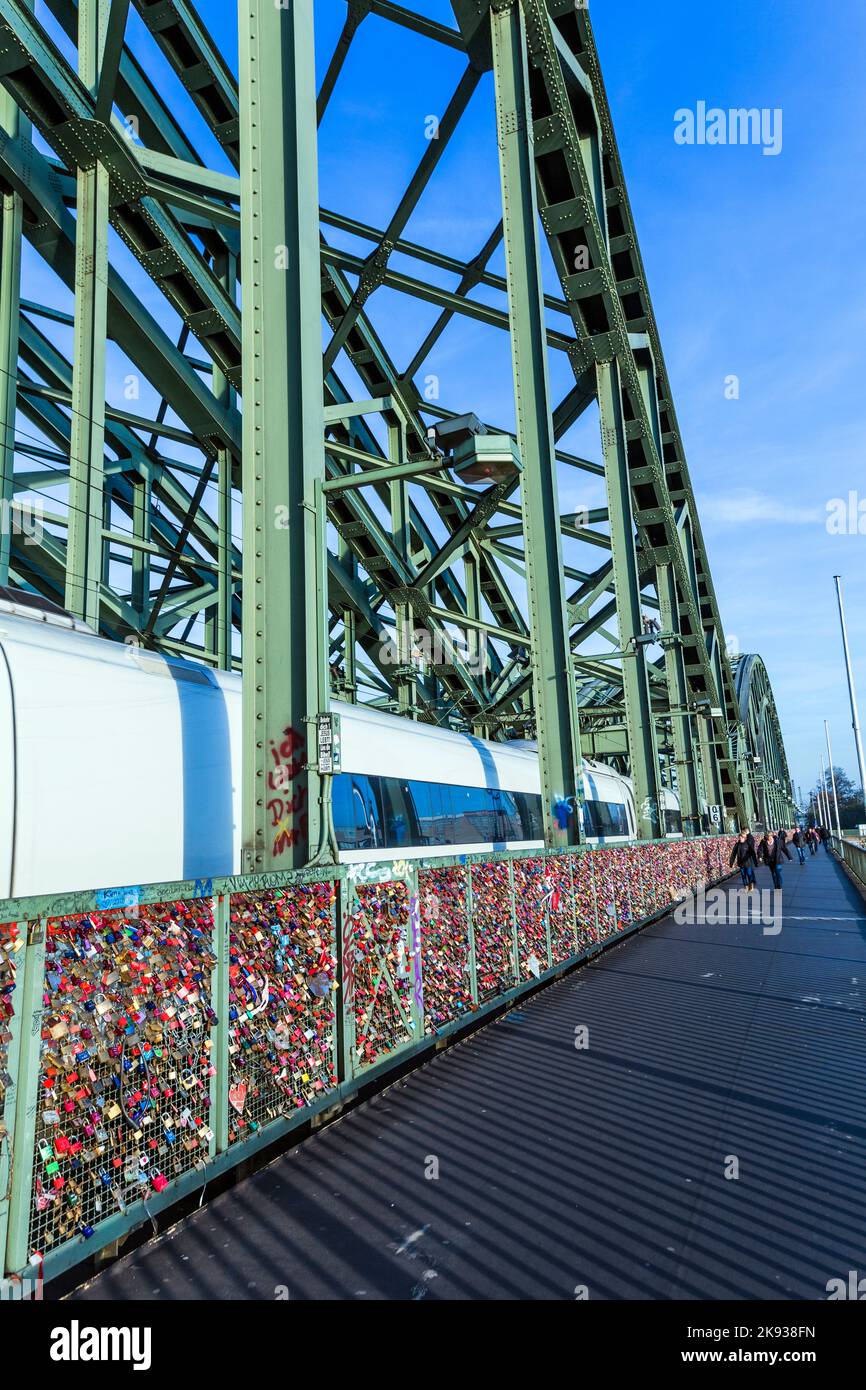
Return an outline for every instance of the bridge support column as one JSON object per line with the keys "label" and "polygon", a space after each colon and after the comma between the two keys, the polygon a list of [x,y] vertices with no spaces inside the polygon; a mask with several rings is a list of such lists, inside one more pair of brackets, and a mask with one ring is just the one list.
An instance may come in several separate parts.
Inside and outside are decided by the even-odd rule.
{"label": "bridge support column", "polygon": [[245,871],[301,867],[319,849],[323,788],[316,757],[316,721],[329,707],[326,546],[323,497],[324,437],[313,0],[295,0],[287,11],[268,0],[244,0],[240,26],[242,356],[243,360],[243,842]]}
{"label": "bridge support column", "polygon": [[[400,713],[417,719],[418,704],[417,677],[413,668],[411,635],[414,628],[414,613],[411,603],[395,603],[395,612],[398,673],[395,681]],[[408,573],[410,557],[410,510],[408,485],[404,479],[396,479],[389,484],[391,538],[396,553]],[[405,461],[408,455],[405,425],[402,420],[388,429],[389,459],[395,464]]]}
{"label": "bridge support column", "polygon": [[662,563],[657,570],[657,583],[662,629],[675,635],[665,646],[665,671],[670,703],[680,711],[671,719],[677,780],[684,834],[691,837],[701,833],[700,808],[695,762],[693,719],[691,714],[686,712],[689,697],[682,646],[679,640],[679,607],[674,569],[671,563]]}
{"label": "bridge support column", "polygon": [[[0,586],[9,584],[13,526],[12,519],[15,423],[17,400],[23,201],[20,195],[10,190],[3,195],[0,204],[0,331],[0,460]],[[21,116],[16,103],[3,87],[0,91],[0,124],[9,137],[29,137],[29,122]],[[26,0],[27,6],[32,10],[33,0]]]}
{"label": "bridge support column", "polygon": [[639,575],[635,545],[635,536],[619,368],[615,359],[597,364],[598,393],[611,538],[614,582],[620,645],[623,652],[622,665],[630,764],[640,838],[651,839],[663,835],[659,807],[657,751],[642,626]]}
{"label": "bridge support column", "polygon": [[[228,448],[221,448],[217,454],[218,512],[217,571],[217,601],[209,610],[212,626],[212,651],[219,669],[232,670],[232,610],[233,582],[232,578],[231,491],[232,454]],[[237,256],[229,254],[220,254],[216,266],[221,283],[234,303],[237,286]],[[212,373],[214,394],[221,405],[232,407],[236,406],[236,394],[226,376],[215,366]]]}
{"label": "bridge support column", "polygon": [[[78,169],[75,253],[75,290],[73,367],[71,408],[69,506],[65,601],[68,610],[98,630],[103,564],[105,408],[105,361],[108,291],[108,235],[110,180],[107,167],[98,160],[91,166]],[[98,90],[109,7],[108,0],[80,0],[78,16],[79,77],[93,95]]]}
{"label": "bridge support column", "polygon": [[545,841],[550,847],[579,841],[580,831],[576,810],[565,829],[560,829],[553,809],[556,802],[568,799],[575,807],[581,762],[575,683],[566,612],[553,429],[548,382],[545,318],[542,295],[533,138],[525,28],[521,5],[513,3],[491,12],[492,41],[507,276],[518,444],[522,462],[521,495],[534,693],[541,780]]}
{"label": "bridge support column", "polygon": [[0,373],[0,506],[0,585],[8,584],[13,527],[15,415],[16,411],[20,299],[20,260],[23,208],[21,196],[11,191],[2,195],[2,224],[0,228]]}
{"label": "bridge support column", "polygon": [[721,787],[721,780],[718,762],[717,750],[710,721],[706,717],[698,716],[699,741],[704,782],[704,792],[709,806],[716,805],[720,808],[720,814],[723,818],[725,810]]}
{"label": "bridge support column", "polygon": [[746,726],[741,721],[738,726],[737,735],[737,759],[736,770],[745,809],[745,823],[751,825],[755,817],[755,799],[753,781],[748,755],[748,742]]}

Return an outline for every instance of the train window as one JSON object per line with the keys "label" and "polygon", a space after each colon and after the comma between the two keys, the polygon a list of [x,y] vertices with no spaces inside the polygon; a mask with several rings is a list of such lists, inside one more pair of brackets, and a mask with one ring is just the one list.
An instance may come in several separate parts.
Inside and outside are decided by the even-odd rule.
{"label": "train window", "polygon": [[352,774],[341,774],[334,777],[332,788],[332,812],[336,837],[340,848],[357,848],[356,838],[354,804],[352,793]]}
{"label": "train window", "polygon": [[399,847],[418,843],[415,809],[409,783],[394,779],[381,778],[375,779],[379,784],[380,798],[384,813],[385,829],[385,843],[387,847]]}
{"label": "train window", "polygon": [[439,845],[455,843],[451,834],[453,816],[450,796],[451,788],[440,784],[412,781],[408,784],[411,792],[418,832],[418,845]]}
{"label": "train window", "polygon": [[584,802],[584,832],[590,838],[602,838],[618,836],[629,837],[628,819],[625,805],[621,803],[613,803],[591,800]]}
{"label": "train window", "polygon": [[333,780],[333,813],[337,842],[341,849],[389,848],[509,843],[516,840],[543,838],[541,796],[506,791],[498,788],[474,788],[342,773]]}
{"label": "train window", "polygon": [[512,793],[519,819],[520,827],[518,838],[524,840],[536,840],[543,839],[543,822],[541,796],[523,793]]}
{"label": "train window", "polygon": [[664,813],[665,825],[666,834],[678,834],[682,833],[682,817],[679,810],[671,809],[666,809]]}
{"label": "train window", "polygon": [[513,793],[499,789],[492,789],[490,793],[491,803],[494,814],[493,823],[495,831],[493,838],[496,842],[506,842],[520,838],[521,833],[520,822]]}
{"label": "train window", "polygon": [[341,849],[385,848],[382,810],[379,796],[378,779],[350,773],[342,773],[333,778],[333,815],[337,842]]}
{"label": "train window", "polygon": [[506,839],[500,806],[502,794],[495,790],[484,788],[453,787],[451,797],[454,815],[451,842],[457,844],[467,844],[493,842]]}

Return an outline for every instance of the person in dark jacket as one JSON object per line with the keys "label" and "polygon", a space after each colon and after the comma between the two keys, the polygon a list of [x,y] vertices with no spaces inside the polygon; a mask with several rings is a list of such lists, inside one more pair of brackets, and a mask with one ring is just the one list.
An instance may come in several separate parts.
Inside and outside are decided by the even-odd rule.
{"label": "person in dark jacket", "polygon": [[809,828],[807,833],[810,852],[811,855],[815,855],[817,851],[818,839],[816,828],[813,826]]}
{"label": "person in dark jacket", "polygon": [[748,892],[753,892],[755,885],[755,870],[757,863],[754,840],[750,832],[746,829],[741,831],[732,848],[729,864],[738,868],[741,874],[742,881]]}
{"label": "person in dark jacket", "polygon": [[800,864],[803,865],[805,861],[804,834],[799,827],[795,827],[792,836],[791,842],[797,851]]}
{"label": "person in dark jacket", "polygon": [[829,844],[830,836],[826,827],[821,826],[818,831],[819,838],[825,849],[825,851],[829,853]]}
{"label": "person in dark jacket", "polygon": [[784,832],[777,836],[773,835],[771,831],[766,831],[758,847],[758,859],[763,861],[770,870],[772,877],[774,888],[781,889],[783,885],[781,876],[780,861],[782,854],[791,861],[791,856],[787,848],[786,839]]}

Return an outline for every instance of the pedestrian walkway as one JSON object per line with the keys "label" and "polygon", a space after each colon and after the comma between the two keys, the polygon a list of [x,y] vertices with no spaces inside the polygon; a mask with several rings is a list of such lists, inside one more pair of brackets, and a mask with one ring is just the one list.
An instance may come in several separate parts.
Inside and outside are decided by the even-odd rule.
{"label": "pedestrian walkway", "polygon": [[[774,936],[753,925],[678,925],[671,916],[628,939],[435,1059],[96,1277],[74,1297],[109,1299],[589,1299],[826,1298],[828,1281],[866,1270],[866,902],[824,850],[801,865],[784,862],[784,925]],[[757,886],[770,888],[769,873],[761,867]]]}

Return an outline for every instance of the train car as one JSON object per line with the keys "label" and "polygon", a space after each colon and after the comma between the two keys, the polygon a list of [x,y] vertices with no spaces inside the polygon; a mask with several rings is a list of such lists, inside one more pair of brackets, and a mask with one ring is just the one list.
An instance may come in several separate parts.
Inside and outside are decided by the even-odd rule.
{"label": "train car", "polygon": [[[23,610],[20,604],[0,601],[0,898],[198,878],[241,872],[241,677],[103,639],[61,614]],[[457,854],[539,846],[543,838],[538,758],[533,744],[491,742],[390,715],[373,707],[334,703],[342,724],[342,772],[333,779],[333,815],[341,859],[349,861]],[[592,842],[624,842],[636,836],[635,809],[629,780],[604,764],[584,761],[584,836]]]}

